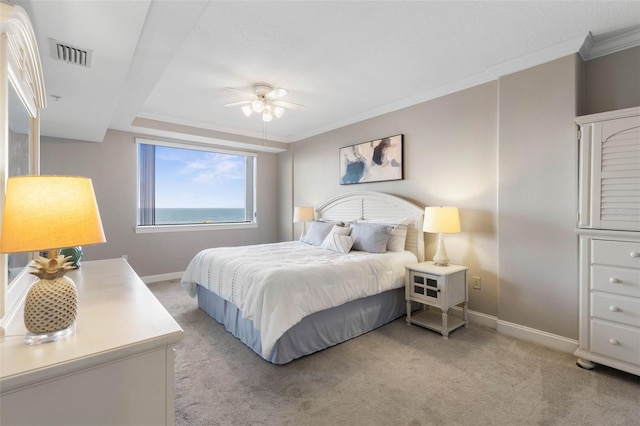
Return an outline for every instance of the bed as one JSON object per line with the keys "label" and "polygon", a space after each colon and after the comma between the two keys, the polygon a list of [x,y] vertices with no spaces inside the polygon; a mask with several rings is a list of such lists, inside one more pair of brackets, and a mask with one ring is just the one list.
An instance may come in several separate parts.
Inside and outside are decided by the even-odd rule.
{"label": "bed", "polygon": [[[197,298],[198,306],[264,359],[275,364],[282,364],[356,337],[406,314],[404,295],[404,265],[424,261],[424,241],[422,229],[423,208],[396,196],[373,192],[354,192],[333,197],[316,209],[316,219],[304,240],[252,246],[204,249],[192,259],[181,280],[183,287]],[[324,238],[323,247],[309,243],[315,227],[328,227],[323,224],[331,224],[330,235],[341,241],[350,239],[338,235],[343,234],[341,227],[351,227],[349,231],[384,227],[392,233],[402,229],[402,240],[392,237],[385,246],[387,252],[367,252],[355,242],[354,250],[326,246],[330,238]],[[361,237],[354,236],[350,241],[363,241]]]}

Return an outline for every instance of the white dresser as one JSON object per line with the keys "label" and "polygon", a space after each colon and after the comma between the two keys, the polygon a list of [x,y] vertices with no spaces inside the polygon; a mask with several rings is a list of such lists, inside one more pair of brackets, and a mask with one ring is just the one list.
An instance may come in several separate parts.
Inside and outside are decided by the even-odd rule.
{"label": "white dresser", "polygon": [[581,367],[590,369],[595,367],[594,363],[599,363],[635,374],[640,376],[640,107],[581,117],[576,120],[580,127],[580,201],[577,232],[580,240],[580,295],[579,346],[575,353]]}
{"label": "white dresser", "polygon": [[81,269],[67,273],[77,284],[79,300],[75,335],[65,340],[30,347],[23,342],[25,330],[20,311],[4,329],[5,336],[0,338],[0,425],[174,425],[174,345],[182,339],[183,331],[123,258],[110,260],[82,262]]}

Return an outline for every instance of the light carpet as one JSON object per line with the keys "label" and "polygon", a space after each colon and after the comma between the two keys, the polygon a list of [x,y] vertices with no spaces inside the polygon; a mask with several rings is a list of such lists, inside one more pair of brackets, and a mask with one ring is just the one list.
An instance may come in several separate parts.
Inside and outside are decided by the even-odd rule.
{"label": "light carpet", "polygon": [[491,329],[474,325],[455,331],[444,341],[439,334],[416,326],[407,326],[402,318],[357,338],[281,366],[267,363],[197,307],[197,303],[182,290],[177,279],[148,285],[185,331],[185,339],[176,346],[176,425],[572,425],[640,425],[640,377],[602,366],[591,372],[577,367],[573,356],[499,334]]}

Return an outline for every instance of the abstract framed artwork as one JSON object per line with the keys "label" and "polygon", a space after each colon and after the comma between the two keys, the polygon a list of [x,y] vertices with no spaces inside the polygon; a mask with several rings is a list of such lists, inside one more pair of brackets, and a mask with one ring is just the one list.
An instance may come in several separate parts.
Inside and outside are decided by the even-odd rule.
{"label": "abstract framed artwork", "polygon": [[340,184],[344,185],[384,181],[403,180],[403,134],[392,136],[339,148],[340,164]]}

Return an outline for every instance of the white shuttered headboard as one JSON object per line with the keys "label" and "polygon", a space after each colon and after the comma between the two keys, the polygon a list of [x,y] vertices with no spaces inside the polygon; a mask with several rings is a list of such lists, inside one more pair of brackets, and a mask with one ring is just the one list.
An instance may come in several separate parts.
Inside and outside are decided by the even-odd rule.
{"label": "white shuttered headboard", "polygon": [[349,221],[360,219],[368,220],[377,219],[386,219],[395,220],[408,219],[408,229],[405,249],[414,253],[420,262],[424,262],[424,239],[423,226],[424,208],[416,205],[399,197],[390,194],[374,192],[361,191],[339,195],[327,201],[316,209],[319,219]]}

